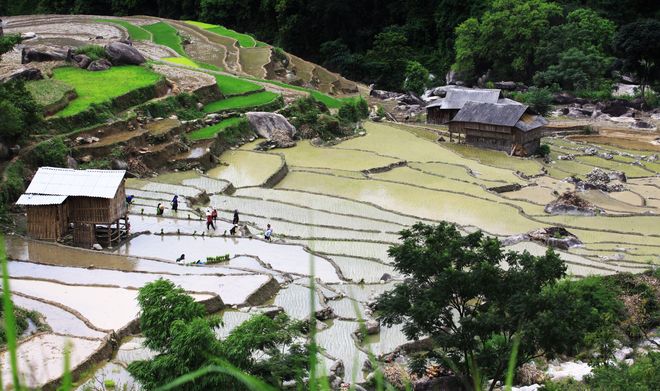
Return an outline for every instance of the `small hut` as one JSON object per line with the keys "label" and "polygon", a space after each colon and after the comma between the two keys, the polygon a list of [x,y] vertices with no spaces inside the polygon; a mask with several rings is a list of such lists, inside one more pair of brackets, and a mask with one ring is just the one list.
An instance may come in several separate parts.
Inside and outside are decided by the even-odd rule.
{"label": "small hut", "polygon": [[548,121],[540,115],[536,115],[530,112],[527,106],[516,102],[496,103],[487,103],[467,102],[449,124],[450,139],[454,133],[464,136],[465,143],[480,147],[505,151],[513,155],[524,156],[534,154],[539,147],[543,132]]}
{"label": "small hut", "polygon": [[78,246],[89,247],[98,242],[109,246],[120,241],[128,233],[127,214],[124,182],[125,170],[78,170],[47,167],[43,167],[38,170],[24,194],[19,199],[16,204],[27,206],[27,231],[32,238],[47,240],[60,240],[73,228],[73,243]]}
{"label": "small hut", "polygon": [[445,124],[449,123],[464,105],[469,102],[497,103],[501,96],[501,91],[498,89],[479,89],[457,88],[451,88],[446,90],[446,94],[444,98],[435,101],[431,103],[426,107],[427,113],[427,123],[432,124]]}

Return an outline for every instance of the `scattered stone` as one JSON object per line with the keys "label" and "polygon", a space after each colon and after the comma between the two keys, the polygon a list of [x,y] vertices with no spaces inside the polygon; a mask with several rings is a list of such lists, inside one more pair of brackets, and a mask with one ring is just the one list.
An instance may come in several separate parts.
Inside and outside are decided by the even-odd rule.
{"label": "scattered stone", "polygon": [[78,167],[78,162],[71,156],[67,156],[67,167],[73,169],[77,169]]}
{"label": "scattered stone", "polygon": [[633,124],[631,126],[632,128],[647,129],[651,130],[656,128],[654,125],[648,122],[640,120],[638,120]]}
{"label": "scattered stone", "polygon": [[559,155],[558,158],[559,160],[563,160],[570,161],[574,160],[575,156],[573,154],[569,154],[567,155]]}
{"label": "scattered stone", "polygon": [[606,152],[598,154],[598,156],[606,160],[611,160],[613,159],[613,155],[609,153]]}
{"label": "scattered stone", "polygon": [[318,331],[322,331],[327,329],[330,327],[325,323],[321,321],[317,320],[316,321],[316,328]]}
{"label": "scattered stone", "polygon": [[400,94],[399,93],[381,90],[372,89],[370,92],[370,96],[377,98],[382,100],[393,99],[397,98]]}
{"label": "scattered stone", "polygon": [[596,155],[598,153],[598,149],[589,147],[591,148],[586,148],[584,149],[584,153],[588,155]]}
{"label": "scattered stone", "polygon": [[345,367],[343,362],[340,358],[339,360],[337,360],[330,366],[329,371],[330,376],[334,375],[342,378],[345,372]]}
{"label": "scattered stone", "polygon": [[42,73],[40,69],[34,68],[23,68],[14,72],[2,80],[4,82],[14,80],[30,81],[31,80],[40,80],[44,78]]}
{"label": "scattered stone", "polygon": [[105,46],[105,51],[112,64],[117,65],[139,65],[147,61],[142,54],[133,46],[120,42],[114,42]]}
{"label": "scattered stone", "polygon": [[537,367],[536,363],[532,361],[524,364],[519,367],[516,374],[516,378],[519,384],[525,386],[536,384],[541,384],[545,382],[547,377],[545,373]]}
{"label": "scattered stone", "polygon": [[82,54],[77,54],[72,57],[73,61],[79,68],[86,69],[90,65],[92,61],[91,58],[86,55]]}
{"label": "scattered stone", "polygon": [[576,102],[576,100],[575,96],[567,92],[560,92],[562,93],[558,93],[554,94],[553,99],[553,103],[558,104],[572,104]]}
{"label": "scattered stone", "polygon": [[104,249],[102,247],[100,244],[96,243],[92,246],[92,249],[99,251]]}
{"label": "scattered stone", "polygon": [[380,281],[389,281],[393,278],[392,277],[389,273],[385,273],[381,276]]}
{"label": "scattered stone", "polygon": [[128,163],[125,161],[117,159],[113,159],[111,162],[111,168],[114,170],[127,170],[128,168]]}
{"label": "scattered stone", "polygon": [[37,36],[38,35],[34,32],[24,32],[26,33],[21,33],[21,37],[23,40],[27,40],[36,38]]}
{"label": "scattered stone", "polygon": [[320,309],[315,312],[315,318],[322,321],[330,319],[337,317],[336,316],[332,308],[330,307],[327,307]]}
{"label": "scattered stone", "polygon": [[87,163],[91,162],[93,158],[92,155],[85,155],[79,160],[83,163]]}
{"label": "scattered stone", "polygon": [[565,192],[555,200],[548,204],[544,207],[545,212],[554,215],[568,215],[593,216],[603,211],[597,208],[593,205],[580,197],[576,192]]}
{"label": "scattered stone", "polygon": [[113,65],[106,59],[101,59],[91,62],[87,68],[88,71],[102,71],[110,69]]}
{"label": "scattered stone", "polygon": [[380,322],[372,319],[365,322],[365,326],[367,334],[370,335],[378,334],[380,331]]}
{"label": "scattered stone", "polygon": [[274,143],[276,147],[284,148],[291,147],[296,145],[294,138],[297,132],[295,127],[289,123],[287,119],[280,114],[265,112],[248,112],[246,115],[250,128],[260,136]]}
{"label": "scattered stone", "polygon": [[57,61],[63,61],[67,59],[69,53],[68,49],[39,45],[40,46],[27,47],[23,47],[21,55],[21,63],[24,64],[32,62]]}
{"label": "scattered stone", "polygon": [[542,228],[528,233],[529,239],[540,242],[552,247],[567,250],[572,247],[581,245],[582,243],[577,237],[562,227],[549,227],[545,228]]}

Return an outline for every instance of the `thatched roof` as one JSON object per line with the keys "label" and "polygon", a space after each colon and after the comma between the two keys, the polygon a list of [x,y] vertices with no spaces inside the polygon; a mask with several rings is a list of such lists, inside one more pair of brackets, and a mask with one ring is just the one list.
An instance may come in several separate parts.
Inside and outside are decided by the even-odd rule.
{"label": "thatched roof", "polygon": [[497,103],[501,95],[501,91],[498,89],[477,89],[457,88],[447,89],[445,98],[436,101],[427,106],[427,108],[432,107],[438,107],[441,109],[462,109],[467,102]]}
{"label": "thatched roof", "polygon": [[451,122],[469,122],[486,124],[500,126],[515,127],[525,132],[532,130],[545,125],[548,123],[543,117],[530,114],[526,114],[528,106],[517,103],[513,104],[487,103],[467,102],[454,118]]}

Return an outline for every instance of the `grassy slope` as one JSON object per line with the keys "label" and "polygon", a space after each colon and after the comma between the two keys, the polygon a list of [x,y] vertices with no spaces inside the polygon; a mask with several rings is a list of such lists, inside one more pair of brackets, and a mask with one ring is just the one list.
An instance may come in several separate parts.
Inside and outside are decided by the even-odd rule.
{"label": "grassy slope", "polygon": [[204,112],[210,113],[224,110],[254,107],[264,105],[273,102],[279,95],[275,93],[266,91],[253,94],[233,97],[213,102],[204,107]]}
{"label": "grassy slope", "polygon": [[150,33],[144,29],[129,22],[120,20],[112,19],[95,19],[96,22],[114,23],[123,27],[127,30],[131,39],[135,41],[138,40],[149,41],[152,37]]}
{"label": "grassy slope", "polygon": [[264,88],[259,85],[239,78],[225,75],[214,75],[221,92],[226,96],[238,95],[260,90]]}
{"label": "grassy slope", "polygon": [[240,33],[222,26],[214,25],[200,22],[190,21],[185,22],[189,24],[207,30],[216,34],[228,37],[237,40],[241,47],[253,47],[258,46],[257,42],[254,38],[249,35]]}
{"label": "grassy slope", "polygon": [[187,56],[181,44],[181,39],[178,34],[176,29],[164,22],[158,22],[154,24],[143,26],[144,29],[152,33],[154,42],[171,48],[172,49],[182,56]]}
{"label": "grassy slope", "polygon": [[92,104],[103,103],[136,89],[148,86],[157,82],[162,77],[144,67],[136,66],[118,66],[105,71],[97,72],[92,72],[77,68],[70,67],[54,68],[53,73],[54,78],[74,87],[78,95],[66,108],[55,115],[63,117],[74,115],[85,110]]}
{"label": "grassy slope", "polygon": [[167,57],[165,58],[161,58],[161,61],[162,60],[176,64],[183,65],[191,67],[198,68],[200,67],[200,65],[186,57]]}
{"label": "grassy slope", "polygon": [[44,106],[52,104],[62,99],[67,92],[74,90],[72,86],[60,81],[52,79],[45,79],[41,80],[31,81],[25,83],[26,88],[30,93],[38,104]]}
{"label": "grassy slope", "polygon": [[196,130],[188,134],[188,139],[196,141],[196,140],[209,139],[215,137],[215,135],[230,126],[238,124],[244,118],[240,117],[232,117],[234,118],[229,118],[211,126]]}

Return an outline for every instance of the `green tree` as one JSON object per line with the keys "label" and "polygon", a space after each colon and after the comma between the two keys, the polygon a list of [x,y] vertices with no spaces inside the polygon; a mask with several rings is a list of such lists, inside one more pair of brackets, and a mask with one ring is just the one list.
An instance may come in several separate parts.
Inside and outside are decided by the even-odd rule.
{"label": "green tree", "polygon": [[614,59],[606,56],[593,46],[583,50],[576,48],[571,48],[560,54],[558,63],[549,66],[546,70],[537,72],[534,77],[534,84],[541,86],[550,86],[557,85],[564,89],[573,91],[580,90],[591,90],[596,89],[603,85],[606,71],[609,69]]}
{"label": "green tree", "polygon": [[20,35],[13,34],[7,35],[0,36],[0,61],[3,54],[13,49],[13,47],[17,44],[21,42],[21,38]]}
{"label": "green tree", "polygon": [[18,80],[0,84],[0,139],[8,141],[15,141],[27,135],[27,131],[39,123],[41,119],[41,108],[35,101],[30,93],[26,90],[23,82]]}
{"label": "green tree", "polygon": [[64,143],[61,137],[56,137],[38,144],[30,151],[30,160],[33,166],[39,167],[43,166],[60,167],[65,167],[67,162],[67,156],[69,155],[70,151],[69,147]]}
{"label": "green tree", "polygon": [[612,366],[607,366],[596,368],[591,376],[585,379],[590,391],[628,390],[633,391],[651,391],[660,389],[660,356],[660,352],[650,352],[646,355],[637,357],[632,365],[622,363]]}
{"label": "green tree", "polygon": [[[403,324],[403,331],[408,338],[417,339],[427,335],[432,338],[434,349],[415,359],[414,368],[421,369],[428,360],[449,362],[465,382],[466,387],[480,389],[480,379],[494,379],[491,388],[502,378],[510,356],[515,338],[519,338],[518,365],[541,355],[549,357],[576,349],[569,345],[583,340],[585,335],[598,327],[594,319],[602,319],[585,312],[599,313],[599,307],[590,305],[578,305],[570,301],[570,296],[553,293],[557,281],[564,276],[566,265],[551,249],[544,256],[533,256],[528,253],[505,252],[498,240],[476,232],[463,236],[453,224],[443,222],[436,226],[417,223],[410,229],[401,231],[401,243],[390,248],[388,252],[394,259],[394,268],[405,276],[405,281],[377,298],[377,312],[385,325]],[[561,297],[564,306],[546,302],[549,297]],[[585,316],[585,322],[576,322],[574,318]],[[563,330],[569,330],[571,335],[563,338]]]}
{"label": "green tree", "polygon": [[[263,315],[256,315],[233,330],[225,340],[219,340],[213,330],[220,325],[220,318],[215,316],[207,317],[203,306],[170,281],[161,279],[145,285],[139,292],[138,301],[140,308],[140,326],[145,339],[145,345],[159,353],[153,359],[132,362],[127,369],[141,384],[144,389],[152,390],[169,383],[182,376],[212,365],[222,366],[228,363],[248,374],[259,377],[278,386],[285,380],[300,379],[308,373],[307,346],[300,342],[307,325],[302,322],[291,321],[284,313],[272,319]],[[182,389],[196,391],[223,389],[243,390],[244,386],[226,374],[212,372],[185,384]]]}
{"label": "green tree", "polygon": [[642,97],[645,98],[645,87],[653,83],[660,81],[660,20],[647,19],[631,23],[624,26],[618,32],[614,43],[615,49],[619,57],[623,59],[623,69],[636,75],[639,79]]}
{"label": "green tree", "polygon": [[412,52],[408,45],[406,36],[400,27],[393,26],[375,36],[373,47],[366,53],[365,60],[370,70],[370,77],[381,89],[402,90],[408,60],[411,56]]}
{"label": "green tree", "polygon": [[411,91],[419,95],[423,93],[426,87],[429,80],[429,72],[423,65],[418,62],[414,61],[410,61],[406,67],[404,87],[405,91]]}
{"label": "green tree", "polygon": [[456,61],[453,68],[473,79],[491,69],[494,77],[530,80],[535,70],[534,61],[534,55],[536,48],[541,40],[553,23],[561,14],[562,10],[560,6],[554,3],[541,0],[495,0],[489,8],[480,19],[472,18],[468,19],[456,28]]}

